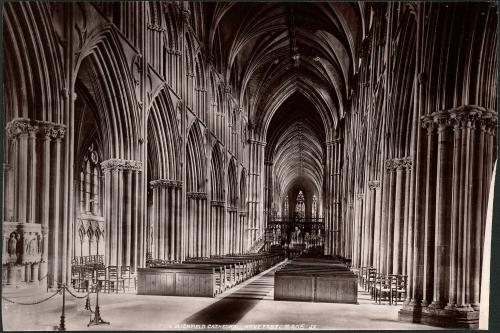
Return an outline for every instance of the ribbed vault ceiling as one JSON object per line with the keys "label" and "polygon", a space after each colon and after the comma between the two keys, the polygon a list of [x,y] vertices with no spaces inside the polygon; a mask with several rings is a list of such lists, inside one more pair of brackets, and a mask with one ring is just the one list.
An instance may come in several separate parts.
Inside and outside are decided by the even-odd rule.
{"label": "ribbed vault ceiling", "polygon": [[266,160],[273,162],[274,193],[280,197],[280,201],[289,193],[305,188],[321,196],[323,181],[323,167],[325,156],[325,142],[334,139],[336,125],[348,110],[351,88],[355,83],[360,47],[365,36],[365,12],[363,3],[231,3],[202,4],[205,17],[195,19],[202,23],[194,27],[207,43],[208,53],[213,56],[213,64],[223,76],[223,80],[231,85],[234,96],[239,99],[239,104],[248,112],[247,117],[255,138],[266,141]]}
{"label": "ribbed vault ceiling", "polygon": [[204,20],[211,29],[199,33],[206,34],[207,46],[226,82],[230,83],[243,106],[247,109],[250,122],[264,134],[269,124],[269,120],[278,107],[274,101],[281,101],[298,90],[306,91],[320,113],[326,128],[333,127],[346,111],[351,82],[356,70],[358,49],[364,36],[363,3],[234,3],[207,3]]}
{"label": "ribbed vault ceiling", "polygon": [[305,97],[297,92],[292,95],[279,107],[270,124],[267,137],[266,160],[273,162],[274,180],[279,192],[279,197],[285,197],[293,185],[297,185],[297,179],[305,187],[307,182],[314,189],[314,193],[320,195],[322,186],[324,151],[325,131],[320,117],[313,104]]}

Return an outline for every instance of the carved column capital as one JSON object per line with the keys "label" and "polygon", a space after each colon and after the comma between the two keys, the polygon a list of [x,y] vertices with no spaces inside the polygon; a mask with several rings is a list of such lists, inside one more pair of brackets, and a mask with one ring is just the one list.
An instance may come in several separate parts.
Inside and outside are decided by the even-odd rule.
{"label": "carved column capital", "polygon": [[427,133],[428,135],[432,134],[437,127],[437,125],[434,121],[434,119],[431,114],[426,114],[421,117],[421,120],[422,128],[427,129]]}
{"label": "carved column capital", "polygon": [[413,162],[413,159],[410,157],[406,157],[401,160],[403,160],[403,164],[406,169],[411,170]]}
{"label": "carved column capital", "polygon": [[387,159],[385,162],[385,167],[388,171],[389,170],[393,169],[393,160],[391,159]]}
{"label": "carved column capital", "polygon": [[214,65],[214,59],[213,55],[209,54],[207,54],[206,57],[206,61],[208,65]]}
{"label": "carved column capital", "polygon": [[17,118],[9,122],[6,126],[6,131],[9,138],[15,138],[21,135],[28,135],[32,138],[36,138],[37,134],[42,134],[48,139],[59,140],[63,139],[66,132],[66,126],[62,124],[36,120],[32,120],[24,118]]}
{"label": "carved column capital", "polygon": [[428,81],[428,77],[426,73],[424,72],[420,72],[417,76],[418,81],[420,85],[426,85]]}
{"label": "carved column capital", "polygon": [[370,190],[375,190],[375,189],[380,187],[380,181],[378,180],[371,180],[373,181],[368,181],[368,185]]}
{"label": "carved column capital", "polygon": [[465,105],[460,107],[449,110],[449,113],[451,121],[456,128],[474,128],[476,124],[476,121],[478,121],[486,110],[486,109],[480,107]]}
{"label": "carved column capital", "polygon": [[140,161],[129,160],[117,159],[108,159],[110,160],[103,161],[101,164],[101,168],[104,170],[125,170],[138,171],[142,171],[142,162]]}
{"label": "carved column capital", "polygon": [[405,158],[394,158],[392,164],[392,169],[400,171],[404,169],[405,168],[404,159]]}
{"label": "carved column capital", "polygon": [[225,205],[225,201],[221,200],[212,200],[211,202],[211,206],[224,207]]}
{"label": "carved column capital", "polygon": [[166,31],[166,28],[161,26],[157,24],[148,23],[147,25],[147,29],[159,32],[163,32]]}
{"label": "carved column capital", "polygon": [[56,124],[48,124],[42,128],[43,133],[46,139],[55,140],[61,140],[65,137],[66,129],[64,125]]}
{"label": "carved column capital", "polygon": [[29,135],[29,134],[37,131],[37,126],[33,124],[33,122],[29,119],[21,118],[17,118],[9,122],[6,126],[6,131],[10,139],[11,138],[16,138],[21,135]]}
{"label": "carved column capital", "polygon": [[252,139],[250,139],[249,138],[248,143],[253,144],[257,146],[266,146],[266,142],[264,142]]}
{"label": "carved column capital", "polygon": [[182,181],[173,180],[163,179],[157,179],[159,180],[154,180],[149,182],[150,186],[150,188],[178,188],[182,187]]}
{"label": "carved column capital", "polygon": [[326,144],[327,146],[338,145],[342,144],[343,142],[343,138],[337,138],[330,141],[327,141]]}
{"label": "carved column capital", "polygon": [[433,113],[432,112],[431,116],[438,129],[439,133],[440,132],[453,125],[453,121],[451,117],[449,116],[451,115],[449,111],[441,111]]}
{"label": "carved column capital", "polygon": [[188,24],[190,23],[191,13],[191,11],[190,10],[186,8],[182,8],[180,11],[181,16],[183,21]]}
{"label": "carved column capital", "polygon": [[207,194],[204,192],[190,192],[186,193],[186,195],[187,198],[196,199],[207,199]]}

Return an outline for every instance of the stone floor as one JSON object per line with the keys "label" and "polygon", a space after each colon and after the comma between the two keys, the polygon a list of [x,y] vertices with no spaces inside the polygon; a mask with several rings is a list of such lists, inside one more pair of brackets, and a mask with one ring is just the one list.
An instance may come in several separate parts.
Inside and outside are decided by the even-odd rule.
{"label": "stone floor", "polygon": [[[67,330],[138,330],[221,329],[262,330],[277,329],[351,329],[355,330],[370,329],[405,330],[436,329],[428,326],[399,322],[396,317],[400,306],[380,305],[374,304],[367,293],[361,291],[358,297],[359,305],[277,301],[273,301],[273,276],[275,267],[252,278],[215,298],[160,296],[138,296],[133,293],[119,294],[100,294],[99,300],[102,318],[111,324],[86,327],[91,317],[90,311],[84,309],[86,299],[76,299],[67,294],[66,299],[65,325]],[[59,325],[61,313],[62,295],[57,295],[51,299],[38,305],[17,305],[2,300],[3,330],[52,330]],[[91,294],[92,310],[95,304],[95,294]],[[15,300],[27,302],[33,299],[23,297]],[[38,300],[50,294],[36,296]]]}

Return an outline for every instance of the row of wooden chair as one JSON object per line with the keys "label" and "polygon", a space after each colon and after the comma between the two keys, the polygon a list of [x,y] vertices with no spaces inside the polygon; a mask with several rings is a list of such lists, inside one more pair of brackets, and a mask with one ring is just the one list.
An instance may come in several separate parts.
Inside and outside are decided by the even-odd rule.
{"label": "row of wooden chair", "polygon": [[78,265],[97,264],[103,264],[104,262],[104,256],[102,255],[90,255],[88,256],[79,256],[73,257],[72,261],[72,265]]}
{"label": "row of wooden chair", "polygon": [[371,299],[380,304],[383,301],[388,301],[388,303],[397,305],[398,301],[402,302],[407,295],[407,276],[400,274],[386,274],[378,273],[375,267],[362,267],[354,271],[358,274],[358,280],[361,287],[366,291],[370,293]]}
{"label": "row of wooden chair", "polygon": [[407,295],[407,276],[399,274],[390,274],[386,275],[382,274],[376,274],[376,278],[375,285],[373,288],[373,296],[374,300],[380,304],[382,300],[388,300],[389,304],[393,304],[397,305],[397,301],[402,302]]}
{"label": "row of wooden chair", "polygon": [[135,274],[132,273],[130,266],[105,266],[102,264],[88,264],[84,265],[72,265],[72,274],[71,278],[73,287],[78,290],[93,291],[98,287],[102,291],[110,293],[111,292],[117,292],[128,290],[133,286],[134,290],[136,289],[137,281]]}

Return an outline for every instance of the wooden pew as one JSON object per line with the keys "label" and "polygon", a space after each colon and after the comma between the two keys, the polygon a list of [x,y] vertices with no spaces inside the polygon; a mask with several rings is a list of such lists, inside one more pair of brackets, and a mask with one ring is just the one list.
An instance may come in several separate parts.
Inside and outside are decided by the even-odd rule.
{"label": "wooden pew", "polygon": [[289,300],[319,302],[348,303],[357,303],[357,276],[351,271],[339,260],[333,257],[324,256],[314,257],[301,255],[284,266],[275,273],[275,277],[274,300]]}
{"label": "wooden pew", "polygon": [[182,296],[190,296],[213,297],[221,293],[226,289],[225,280],[225,271],[219,266],[195,266],[178,264],[180,265],[169,265],[165,267],[143,268],[138,268],[138,282],[137,295],[159,295]]}
{"label": "wooden pew", "polygon": [[285,258],[283,253],[259,253],[257,254],[230,255],[222,256],[214,256],[210,258],[189,258],[181,263],[169,263],[150,259],[151,267],[138,269],[138,285],[137,294],[155,295],[196,296],[213,297],[270,267]]}

